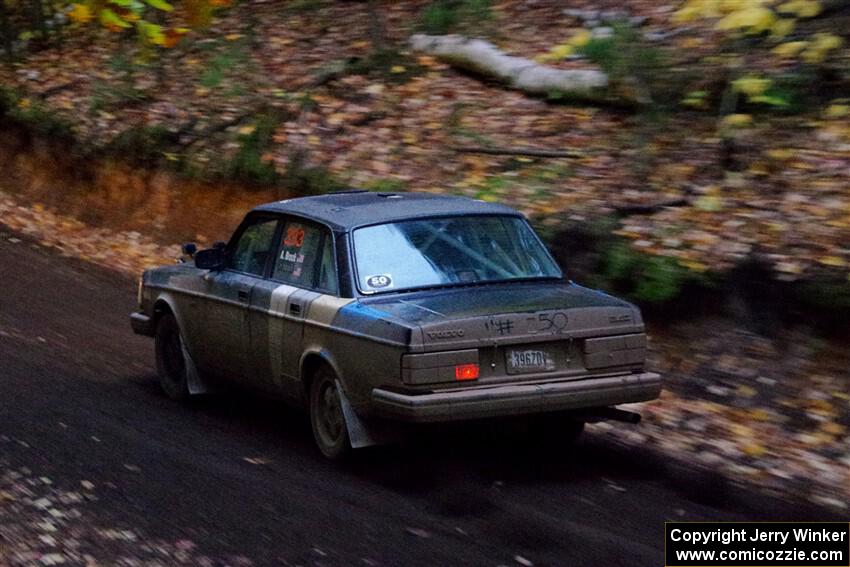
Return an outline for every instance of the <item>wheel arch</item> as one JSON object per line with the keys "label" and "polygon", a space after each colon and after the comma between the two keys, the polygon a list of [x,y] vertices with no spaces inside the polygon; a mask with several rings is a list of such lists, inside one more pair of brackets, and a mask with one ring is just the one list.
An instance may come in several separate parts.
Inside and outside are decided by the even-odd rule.
{"label": "wheel arch", "polygon": [[191,337],[187,337],[185,333],[186,326],[181,312],[177,307],[177,303],[173,297],[168,293],[162,293],[155,300],[153,306],[153,327],[155,330],[159,321],[164,315],[169,314],[173,315],[176,320],[181,332],[182,337],[190,353],[194,353],[194,349],[191,343]]}
{"label": "wheel arch", "polygon": [[299,366],[300,370],[300,378],[303,390],[304,400],[309,399],[309,395],[312,378],[317,368],[324,364],[330,367],[345,390],[347,390],[343,376],[333,356],[327,349],[319,348],[310,348],[305,350],[301,357]]}

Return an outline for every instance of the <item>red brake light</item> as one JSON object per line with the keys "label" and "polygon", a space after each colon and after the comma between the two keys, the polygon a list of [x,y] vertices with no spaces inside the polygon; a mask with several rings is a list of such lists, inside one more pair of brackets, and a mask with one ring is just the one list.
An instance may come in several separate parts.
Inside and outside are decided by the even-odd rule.
{"label": "red brake light", "polygon": [[478,379],[479,375],[479,364],[464,364],[455,366],[455,376],[457,381],[472,380]]}

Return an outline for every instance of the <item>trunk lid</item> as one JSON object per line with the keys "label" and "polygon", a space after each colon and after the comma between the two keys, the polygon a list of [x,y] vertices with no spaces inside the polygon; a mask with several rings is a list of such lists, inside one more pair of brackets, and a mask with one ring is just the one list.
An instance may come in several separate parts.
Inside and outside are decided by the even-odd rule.
{"label": "trunk lid", "polygon": [[428,351],[477,348],[643,332],[643,323],[638,310],[630,304],[603,293],[566,282],[535,282],[436,290],[364,299],[360,301],[374,309],[418,326],[421,331],[420,340],[411,345],[415,350]]}

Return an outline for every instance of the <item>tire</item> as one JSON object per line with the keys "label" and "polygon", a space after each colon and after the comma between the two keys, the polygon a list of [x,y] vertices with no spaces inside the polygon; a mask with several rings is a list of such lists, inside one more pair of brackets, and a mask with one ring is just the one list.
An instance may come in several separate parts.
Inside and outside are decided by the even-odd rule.
{"label": "tire", "polygon": [[334,460],[342,459],[350,453],[351,447],[348,429],[342,408],[342,403],[335,374],[328,366],[322,365],[314,373],[310,387],[310,417],[314,439],[319,449],[325,457]]}
{"label": "tire", "polygon": [[183,352],[183,344],[178,324],[175,318],[170,312],[160,317],[156,327],[155,340],[155,351],[157,371],[161,388],[169,398],[180,401],[184,401],[189,397],[187,365]]}

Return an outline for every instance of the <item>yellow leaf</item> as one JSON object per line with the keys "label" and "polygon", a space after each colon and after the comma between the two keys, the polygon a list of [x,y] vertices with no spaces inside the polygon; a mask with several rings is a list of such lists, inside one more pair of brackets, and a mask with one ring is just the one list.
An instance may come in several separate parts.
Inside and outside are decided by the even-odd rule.
{"label": "yellow leaf", "polygon": [[821,427],[822,430],[827,433],[836,436],[843,435],[846,431],[846,427],[838,423],[832,422],[825,422]]}
{"label": "yellow leaf", "polygon": [[673,21],[677,23],[686,23],[694,21],[699,18],[715,18],[721,15],[720,4],[715,0],[688,0],[673,16]]}
{"label": "yellow leaf", "polygon": [[331,125],[337,126],[345,122],[345,113],[333,113],[328,116],[327,122]]}
{"label": "yellow leaf", "polygon": [[701,262],[694,260],[680,260],[679,264],[691,271],[702,273],[706,272],[709,267],[705,264]]}
{"label": "yellow leaf", "polygon": [[74,3],[72,10],[68,13],[68,17],[73,21],[77,23],[87,23],[93,19],[93,16],[90,9],[87,5]]}
{"label": "yellow leaf", "polygon": [[758,393],[755,389],[750,386],[746,385],[742,385],[737,388],[738,394],[743,397],[750,398],[754,397]]}
{"label": "yellow leaf", "polygon": [[766,422],[771,420],[771,414],[767,411],[758,407],[757,409],[750,410],[749,415],[750,419],[755,421]]}
{"label": "yellow leaf", "polygon": [[850,106],[843,104],[831,104],[826,110],[825,114],[827,118],[844,118],[850,115]]}
{"label": "yellow leaf", "polygon": [[557,45],[551,49],[548,53],[542,56],[543,62],[550,61],[556,61],[570,56],[574,51],[574,47],[568,43]]}
{"label": "yellow leaf", "polygon": [[233,34],[229,34],[225,36],[225,40],[230,41],[236,41],[242,38],[242,34],[234,33]]}
{"label": "yellow leaf", "polygon": [[690,3],[688,3],[674,13],[673,18],[673,23],[690,23],[697,19],[700,15],[700,11]]}
{"label": "yellow leaf", "polygon": [[751,97],[760,95],[767,91],[772,82],[771,80],[757,77],[752,75],[750,75],[734,80],[733,82],[734,91],[741,92]]}
{"label": "yellow leaf", "polygon": [[773,48],[772,52],[782,58],[792,58],[798,55],[802,50],[808,46],[808,41],[794,41],[780,44]]}
{"label": "yellow leaf", "polygon": [[843,43],[842,38],[830,33],[816,33],[814,36],[813,47],[818,49],[829,50],[837,49],[841,47]]}
{"label": "yellow leaf", "polygon": [[400,65],[396,65],[391,67],[390,71],[394,74],[400,74],[405,72],[406,68]]}
{"label": "yellow leaf", "polygon": [[760,33],[769,30],[774,23],[776,17],[773,11],[767,8],[755,5],[731,13],[723,18],[716,24],[715,28],[722,31],[746,30],[750,33]]}
{"label": "yellow leaf", "polygon": [[26,98],[24,98],[20,100],[19,99],[18,104],[19,108],[23,109],[27,109],[31,107],[31,103],[30,99]]}
{"label": "yellow leaf", "polygon": [[831,255],[821,257],[818,261],[821,264],[834,267],[844,267],[848,264],[842,257]]}
{"label": "yellow leaf", "polygon": [[783,38],[792,32],[794,29],[796,21],[790,18],[779,18],[773,25],[771,29],[771,36],[778,39]]}
{"label": "yellow leaf", "polygon": [[248,136],[255,132],[256,128],[256,126],[252,125],[246,125],[248,126],[243,126],[238,129],[238,134],[242,136]]}
{"label": "yellow leaf", "polygon": [[762,446],[756,443],[749,443],[742,447],[744,453],[751,457],[760,457],[766,453],[766,449]]}
{"label": "yellow leaf", "polygon": [[752,116],[748,114],[731,114],[724,117],[721,123],[721,126],[732,128],[740,128],[748,126],[752,123]]}
{"label": "yellow leaf", "polygon": [[811,18],[819,14],[821,10],[820,4],[815,0],[791,0],[782,4],[778,7],[778,11],[782,13],[788,13],[793,14],[801,18]]}
{"label": "yellow leaf", "polygon": [[766,152],[766,155],[771,158],[777,160],[785,160],[789,159],[793,156],[793,152],[788,149],[771,149]]}
{"label": "yellow leaf", "polygon": [[592,37],[592,34],[589,30],[583,29],[574,34],[568,41],[568,44],[574,47],[583,47],[589,43]]}

